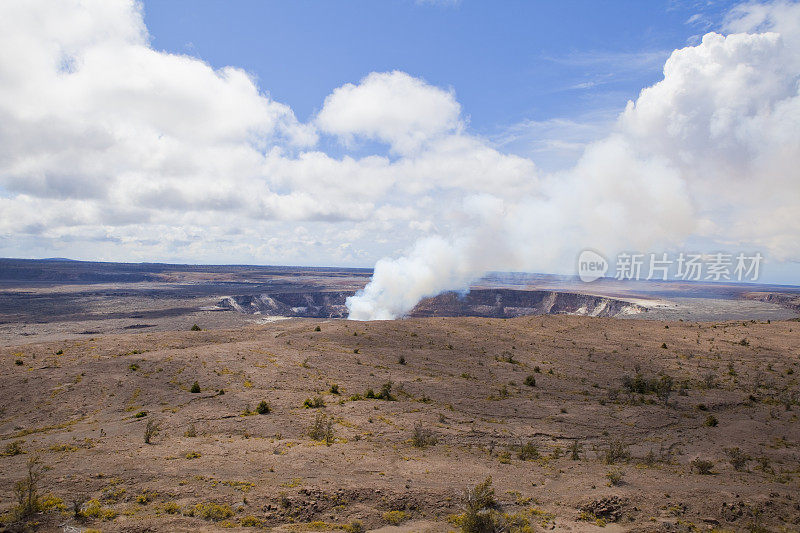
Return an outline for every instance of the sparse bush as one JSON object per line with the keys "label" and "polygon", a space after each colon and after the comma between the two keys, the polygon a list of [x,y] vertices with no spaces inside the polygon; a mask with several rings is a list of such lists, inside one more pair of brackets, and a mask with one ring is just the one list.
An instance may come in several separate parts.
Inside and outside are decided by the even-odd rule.
{"label": "sparse bush", "polygon": [[15,365],[20,366],[22,366],[24,363],[25,362],[21,359],[16,359],[15,361]]}
{"label": "sparse bush", "polygon": [[82,494],[78,494],[72,497],[71,504],[73,518],[77,520],[81,518],[81,510],[83,506],[87,500],[86,496]]}
{"label": "sparse bush", "polygon": [[569,445],[568,449],[571,459],[576,461],[580,460],[580,455],[582,451],[582,447],[580,443],[576,440]]}
{"label": "sparse bush", "polygon": [[704,421],[704,425],[708,427],[717,427],[718,425],[718,419],[713,415],[708,415]]}
{"label": "sparse bush", "polygon": [[668,347],[666,343],[662,343],[661,348],[663,349],[667,349]]}
{"label": "sparse bush", "polygon": [[201,391],[201,389],[198,381],[195,381],[192,385],[190,389],[190,392],[193,393],[200,393]]}
{"label": "sparse bush", "polygon": [[[658,393],[659,389],[662,385],[660,380],[655,378],[647,378],[637,371],[634,376],[627,375],[622,377],[622,385],[626,392],[631,393],[645,394]],[[669,381],[665,382],[664,385],[669,384],[671,393],[672,382],[670,377]]]}
{"label": "sparse bush", "polygon": [[258,528],[264,527],[264,521],[252,515],[249,515],[244,517],[239,520],[239,525],[243,527],[260,527]]}
{"label": "sparse bush", "polygon": [[323,398],[319,396],[315,396],[314,398],[308,398],[304,401],[303,406],[305,408],[324,408],[325,404]]}
{"label": "sparse bush", "polygon": [[271,410],[269,404],[264,400],[262,400],[257,406],[256,411],[258,414],[263,415],[269,414]]}
{"label": "sparse bush", "polygon": [[196,459],[201,457],[201,453],[199,452],[188,452],[185,454],[185,458],[188,459]]}
{"label": "sparse bush", "polygon": [[192,423],[184,434],[185,437],[193,438],[197,436],[197,432],[196,429],[195,424]]}
{"label": "sparse bush", "polygon": [[160,429],[159,425],[156,421],[152,420],[148,420],[145,428],[144,437],[144,441],[146,444],[150,444],[153,437],[158,433]]}
{"label": "sparse bush", "polygon": [[537,447],[532,441],[528,441],[527,443],[519,445],[517,448],[517,456],[521,461],[538,459],[540,455]]}
{"label": "sparse bush", "polygon": [[317,325],[314,330],[315,332],[319,332],[321,331],[321,327],[318,325]]}
{"label": "sparse bush", "polygon": [[199,331],[203,330],[199,327],[199,325],[195,323],[190,329],[192,331]]}
{"label": "sparse bush", "polygon": [[134,418],[138,418],[137,419],[146,417],[148,414],[149,413],[145,410],[144,410],[137,412],[134,416]]}
{"label": "sparse bush", "polygon": [[614,464],[620,461],[627,461],[630,457],[630,453],[627,446],[620,440],[609,439],[606,444],[606,449],[604,453],[604,462],[607,464]]}
{"label": "sparse bush", "polygon": [[462,533],[493,533],[501,530],[497,528],[500,524],[500,517],[496,510],[497,505],[491,477],[488,477],[485,481],[479,484],[474,488],[465,492],[464,498],[465,512],[461,517],[461,527]]}
{"label": "sparse bush", "polygon": [[738,447],[734,447],[732,448],[725,448],[724,451],[730,463],[736,471],[742,471],[746,470],[747,463],[752,458]]}
{"label": "sparse bush", "polygon": [[361,521],[356,520],[349,523],[351,524],[344,525],[344,531],[347,533],[363,533],[366,531]]}
{"label": "sparse bush", "polygon": [[710,475],[714,464],[712,461],[699,458],[695,458],[690,464],[693,469],[697,471],[697,473],[703,475]]}
{"label": "sparse bush", "polygon": [[774,469],[772,468],[770,460],[768,457],[763,456],[756,459],[759,465],[760,470],[765,473],[774,473]]}
{"label": "sparse bush", "polygon": [[536,386],[536,381],[535,376],[531,375],[527,375],[524,381],[525,386],[534,387]]}
{"label": "sparse bush", "polygon": [[139,369],[139,365],[135,363],[133,363],[129,365],[129,370],[132,371],[136,371]]}
{"label": "sparse bush", "polygon": [[22,441],[14,441],[7,444],[2,455],[7,456],[15,456],[24,453],[22,446]]}
{"label": "sparse bush", "polygon": [[435,445],[438,441],[438,437],[431,429],[426,427],[420,422],[414,426],[412,438],[412,443],[414,447],[423,448],[428,446]]}
{"label": "sparse bush", "polygon": [[158,494],[154,492],[147,491],[143,491],[142,493],[138,495],[136,501],[141,505],[146,505],[152,501]]}
{"label": "sparse bush", "polygon": [[80,513],[82,517],[106,520],[112,520],[118,516],[118,512],[112,509],[103,507],[99,501],[94,499],[88,501]]}
{"label": "sparse bush", "polygon": [[162,508],[163,512],[170,514],[178,514],[180,511],[180,507],[175,501],[171,501],[165,503]]}
{"label": "sparse bush", "polygon": [[230,506],[226,504],[217,504],[212,502],[196,504],[189,512],[190,516],[193,516],[213,521],[220,521],[232,517],[234,513]]}
{"label": "sparse bush", "polygon": [[712,372],[707,372],[703,377],[703,386],[707,389],[712,389],[717,387],[718,383],[716,375]]}
{"label": "sparse bush", "polygon": [[674,382],[673,378],[667,375],[663,375],[656,383],[655,392],[658,398],[667,406],[669,398],[673,390],[673,386]]}
{"label": "sparse bush", "polygon": [[619,469],[613,469],[606,472],[606,477],[608,480],[610,486],[618,486],[622,484],[624,476],[624,472]]}
{"label": "sparse bush", "polygon": [[383,513],[383,520],[387,523],[393,525],[397,525],[406,520],[407,516],[404,511],[394,510]]}
{"label": "sparse bush", "polygon": [[41,469],[38,457],[31,457],[26,464],[27,468],[25,478],[15,483],[14,490],[14,494],[17,501],[17,504],[12,513],[17,520],[24,520],[30,518],[41,509],[41,504],[38,494],[38,488],[41,477]]}
{"label": "sparse bush", "polygon": [[405,357],[402,354],[398,360],[398,364],[403,365],[407,364],[406,363]]}
{"label": "sparse bush", "polygon": [[391,394],[393,383],[394,382],[388,381],[381,386],[381,390],[377,396],[377,398],[389,401],[394,401],[395,399]]}
{"label": "sparse bush", "polygon": [[340,394],[339,385],[337,384],[332,384],[329,390],[330,393],[333,394],[337,395]]}
{"label": "sparse bush", "polygon": [[309,436],[316,441],[324,441],[329,446],[333,444],[335,439],[332,420],[322,413],[318,413],[308,432]]}

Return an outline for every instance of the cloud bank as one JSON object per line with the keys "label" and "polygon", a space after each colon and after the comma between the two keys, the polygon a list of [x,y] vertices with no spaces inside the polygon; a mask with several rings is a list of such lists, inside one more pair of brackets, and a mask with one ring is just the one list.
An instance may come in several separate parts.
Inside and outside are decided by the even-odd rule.
{"label": "cloud bank", "polygon": [[132,0],[8,0],[0,3],[0,47],[13,53],[0,54],[0,255],[58,255],[88,259],[274,263],[364,265],[379,257],[371,284],[349,303],[352,319],[393,318],[407,312],[421,297],[464,287],[488,270],[569,271],[577,251],[587,246],[607,251],[677,245],[689,238],[764,251],[782,260],[799,260],[800,156],[798,81],[800,70],[800,7],[789,3],[741,6],[728,14],[723,34],[709,33],[697,45],[674,51],[664,65],[664,80],[642,91],[603,135],[595,129],[579,134],[567,150],[583,153],[571,169],[542,172],[531,159],[503,152],[495,143],[472,133],[454,88],[440,88],[402,71],[374,73],[332,90],[315,115],[301,121],[288,106],[269,97],[269,84],[236,67],[214,68],[197,58],[153,49],[139,3]]}

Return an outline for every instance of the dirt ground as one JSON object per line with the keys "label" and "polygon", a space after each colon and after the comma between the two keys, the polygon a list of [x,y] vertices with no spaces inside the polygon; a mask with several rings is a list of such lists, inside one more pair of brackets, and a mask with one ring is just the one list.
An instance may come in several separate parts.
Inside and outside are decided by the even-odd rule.
{"label": "dirt ground", "polygon": [[[799,321],[703,323],[642,321],[564,316],[539,316],[514,319],[436,318],[363,323],[340,320],[295,319],[225,330],[154,332],[90,336],[0,347],[0,510],[7,511],[0,530],[24,527],[13,521],[15,482],[25,479],[28,462],[35,457],[40,511],[29,517],[29,527],[55,531],[209,531],[223,529],[290,531],[359,530],[390,532],[459,531],[464,518],[464,493],[491,476],[499,508],[517,531],[800,531]],[[147,424],[159,430],[145,443]],[[270,412],[256,412],[264,400]]]}

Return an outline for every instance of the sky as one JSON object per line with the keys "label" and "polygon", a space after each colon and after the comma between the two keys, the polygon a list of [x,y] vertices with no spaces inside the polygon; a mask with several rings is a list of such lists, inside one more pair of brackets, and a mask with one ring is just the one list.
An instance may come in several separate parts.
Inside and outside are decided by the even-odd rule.
{"label": "sky", "polygon": [[395,316],[418,297],[461,287],[488,270],[574,273],[579,252],[590,248],[611,259],[622,252],[764,254],[763,282],[800,283],[800,96],[800,4],[786,0],[768,2],[666,1],[479,2],[467,0],[293,1],[6,0],[0,8],[0,256],[195,263],[325,265],[377,267],[362,316]]}
{"label": "sky", "polygon": [[532,157],[554,170],[576,158],[578,149],[548,150],[548,137],[557,136],[578,144],[602,135],[604,128],[640,90],[661,79],[663,64],[671,51],[696,41],[706,32],[721,25],[724,14],[735,2],[661,1],[621,1],[600,3],[588,0],[551,2],[511,1],[499,6],[489,1],[443,1],[417,2],[410,0],[331,2],[293,2],[168,0],[144,3],[144,17],[154,48],[201,58],[215,68],[234,64],[252,74],[273,99],[288,104],[302,122],[313,118],[332,89],[359,80],[371,72],[404,71],[433,85],[454,90],[472,132],[489,138],[504,149]]}

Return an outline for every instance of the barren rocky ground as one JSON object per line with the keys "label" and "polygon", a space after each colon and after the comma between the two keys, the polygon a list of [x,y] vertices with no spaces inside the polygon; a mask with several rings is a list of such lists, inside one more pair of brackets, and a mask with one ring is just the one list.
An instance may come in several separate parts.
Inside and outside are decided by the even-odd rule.
{"label": "barren rocky ground", "polygon": [[[565,316],[507,318],[424,318],[372,323],[302,318],[229,329],[189,332],[190,321],[177,330],[76,336],[31,343],[18,337],[0,349],[0,509],[14,511],[16,482],[25,478],[29,461],[34,457],[40,511],[29,517],[29,526],[43,530],[174,531],[263,528],[278,531],[358,530],[397,531],[458,531],[464,523],[464,493],[491,476],[500,515],[518,531],[548,529],[578,531],[797,531],[800,527],[800,437],[798,383],[800,368],[800,323],[795,321],[704,323],[644,321]],[[3,518],[5,528],[22,528],[9,511]],[[159,430],[145,443],[147,425]],[[270,412],[257,413],[262,400]]]}

